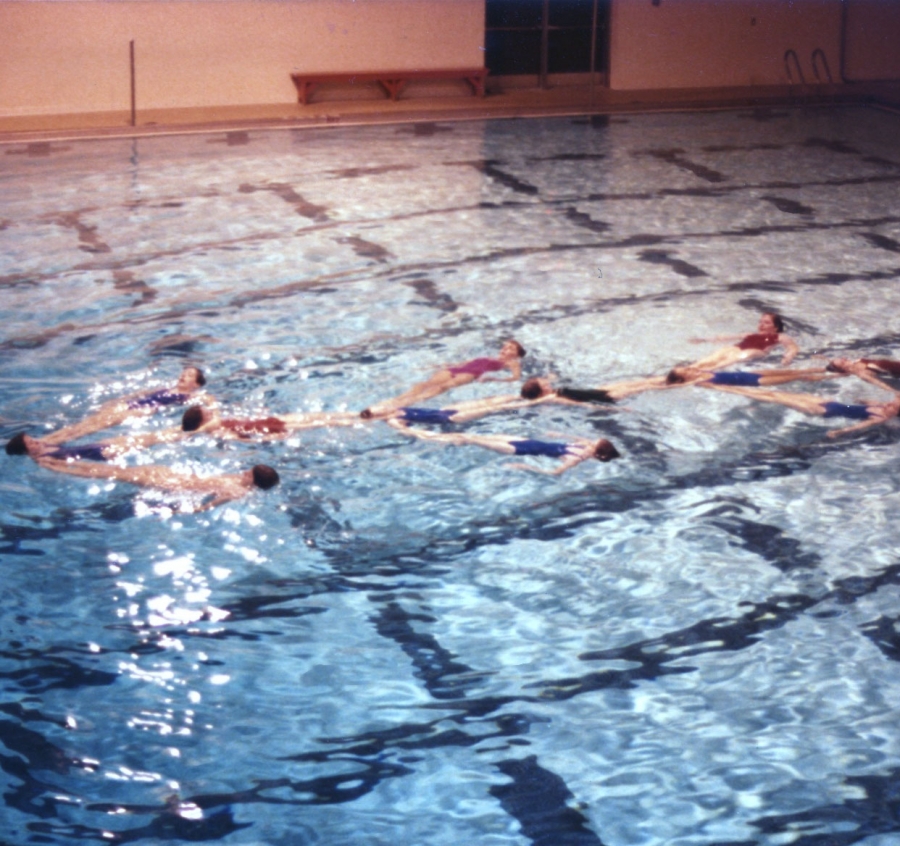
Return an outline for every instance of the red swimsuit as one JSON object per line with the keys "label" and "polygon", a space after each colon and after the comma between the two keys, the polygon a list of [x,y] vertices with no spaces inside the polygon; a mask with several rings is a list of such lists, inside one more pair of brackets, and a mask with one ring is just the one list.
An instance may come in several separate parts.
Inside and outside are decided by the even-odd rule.
{"label": "red swimsuit", "polygon": [[780,336],[776,333],[755,333],[746,336],[736,345],[738,349],[745,350],[755,350],[764,351],[778,344]]}
{"label": "red swimsuit", "polygon": [[260,419],[223,419],[220,425],[243,439],[254,434],[284,434],[288,432],[284,421],[276,417],[268,417]]}

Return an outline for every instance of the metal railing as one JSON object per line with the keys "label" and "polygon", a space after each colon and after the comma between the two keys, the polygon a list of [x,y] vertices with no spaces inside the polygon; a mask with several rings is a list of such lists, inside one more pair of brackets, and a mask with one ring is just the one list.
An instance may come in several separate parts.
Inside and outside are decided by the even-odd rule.
{"label": "metal railing", "polygon": [[793,60],[793,64],[800,84],[806,84],[806,82],[798,56],[795,50],[789,48],[784,55],[784,61],[786,73],[790,84],[795,83],[791,60]]}
{"label": "metal railing", "polygon": [[[821,48],[817,48],[812,51],[811,61],[813,72],[817,81],[821,83],[832,83],[833,79],[825,52]],[[820,75],[819,68],[819,58],[821,63],[824,73],[824,78]]]}

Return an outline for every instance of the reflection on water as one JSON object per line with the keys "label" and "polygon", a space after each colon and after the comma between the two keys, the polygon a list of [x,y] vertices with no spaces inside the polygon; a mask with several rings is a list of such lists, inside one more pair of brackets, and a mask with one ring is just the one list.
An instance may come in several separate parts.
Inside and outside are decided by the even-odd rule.
{"label": "reflection on water", "polygon": [[[49,473],[22,457],[3,461],[0,731],[4,836],[9,843],[134,842],[325,843],[696,844],[881,844],[899,836],[892,805],[900,766],[896,522],[899,505],[895,423],[833,442],[823,436],[830,422],[713,391],[687,389],[635,395],[611,410],[549,405],[466,423],[468,432],[611,438],[624,456],[612,464],[584,463],[558,479],[514,470],[505,455],[407,439],[379,422],[301,432],[280,443],[239,443],[201,436],[127,457],[214,474],[262,462],[278,467],[282,485],[211,512],[180,515],[167,495]],[[895,355],[900,204],[896,116],[863,109],[640,116],[157,137],[4,148],[0,213],[2,434],[41,433],[78,419],[113,395],[170,382],[186,362],[200,365],[228,416],[359,409],[397,393],[442,364],[490,354],[510,335],[529,348],[524,370],[583,387],[660,372],[709,350],[688,339],[751,331],[761,310],[781,311],[808,367],[834,355]],[[878,397],[874,387],[846,379],[807,387],[845,402]],[[137,432],[178,423],[176,410],[134,423]],[[457,390],[463,400],[512,388],[486,383]]]}

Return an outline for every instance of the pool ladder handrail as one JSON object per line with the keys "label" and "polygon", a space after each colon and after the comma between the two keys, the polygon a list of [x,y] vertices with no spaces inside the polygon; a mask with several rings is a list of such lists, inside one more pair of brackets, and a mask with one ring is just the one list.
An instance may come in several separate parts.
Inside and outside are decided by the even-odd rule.
{"label": "pool ladder handrail", "polygon": [[[822,48],[818,47],[812,51],[811,58],[812,68],[817,82],[824,83],[833,83],[833,80],[826,54]],[[819,72],[817,57],[821,57],[821,62],[823,66],[825,77],[824,81]]]}
{"label": "pool ladder handrail", "polygon": [[791,58],[796,68],[797,75],[801,84],[805,85],[806,82],[798,56],[794,49],[790,48],[784,54],[785,69],[790,85],[795,84],[794,75],[791,68]]}
{"label": "pool ladder handrail", "polygon": [[[820,84],[833,83],[833,79],[825,52],[821,47],[815,47],[811,54],[811,66],[816,82]],[[790,47],[784,54],[784,61],[786,74],[791,85],[795,84],[794,71],[799,79],[799,83],[803,85],[807,84],[797,52]],[[823,68],[820,74],[820,63]]]}

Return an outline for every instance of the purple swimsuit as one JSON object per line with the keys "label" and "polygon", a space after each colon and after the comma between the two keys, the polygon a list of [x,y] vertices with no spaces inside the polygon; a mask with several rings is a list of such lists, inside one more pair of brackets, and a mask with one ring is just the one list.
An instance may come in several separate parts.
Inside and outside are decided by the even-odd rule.
{"label": "purple swimsuit", "polygon": [[161,407],[165,406],[183,404],[189,399],[190,395],[171,391],[167,389],[161,389],[141,397],[135,398],[128,403],[128,407],[132,409],[150,407]]}

